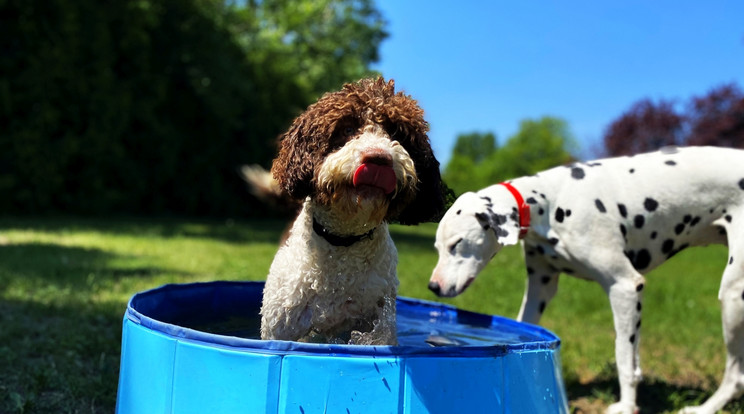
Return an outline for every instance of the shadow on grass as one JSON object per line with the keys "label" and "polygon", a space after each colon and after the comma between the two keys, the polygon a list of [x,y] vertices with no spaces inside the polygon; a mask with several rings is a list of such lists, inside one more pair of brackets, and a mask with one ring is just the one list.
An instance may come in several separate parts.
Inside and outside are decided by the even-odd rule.
{"label": "shadow on grass", "polygon": [[123,310],[119,304],[106,304],[74,303],[47,305],[28,301],[0,300],[0,413],[55,413],[66,412],[89,413],[113,413],[118,379],[121,334],[121,325]]}
{"label": "shadow on grass", "polygon": [[[638,387],[637,404],[640,408],[640,413],[675,413],[684,407],[701,404],[711,395],[713,390],[707,390],[697,386],[688,386],[671,383],[662,378],[650,377],[643,380]],[[586,384],[573,379],[566,379],[566,389],[572,413],[585,414],[603,413],[607,406],[619,399],[619,384],[616,376],[603,374]],[[727,412],[740,413],[744,412],[744,403],[741,399],[730,403],[725,407]],[[718,383],[714,382],[714,388]]]}
{"label": "shadow on grass", "polygon": [[73,289],[76,293],[89,292],[95,287],[95,283],[107,282],[115,282],[124,278],[150,277],[166,273],[187,276],[186,272],[149,266],[128,268],[112,267],[109,263],[116,258],[121,260],[122,256],[106,252],[99,249],[74,247],[43,243],[17,243],[0,245],[0,283],[0,291],[5,290],[13,282],[25,287],[42,287],[51,294],[64,294],[63,290]]}
{"label": "shadow on grass", "polygon": [[165,238],[186,237],[206,238],[233,243],[247,243],[251,242],[278,243],[281,233],[291,221],[278,218],[246,220],[212,220],[196,219],[192,220],[174,217],[154,218],[115,217],[111,218],[56,217],[45,218],[2,217],[0,221],[0,230],[29,230],[51,232],[85,232],[90,231],[108,234],[161,237]]}
{"label": "shadow on grass", "polygon": [[434,247],[434,234],[428,234],[408,231],[404,231],[396,227],[392,227],[390,232],[396,246],[399,251],[403,251],[405,249],[416,250],[420,250],[428,252],[435,252]]}

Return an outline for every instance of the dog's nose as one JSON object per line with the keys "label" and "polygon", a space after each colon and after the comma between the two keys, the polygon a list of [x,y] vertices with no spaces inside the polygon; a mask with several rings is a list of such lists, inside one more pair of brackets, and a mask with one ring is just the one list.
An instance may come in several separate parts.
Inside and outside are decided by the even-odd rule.
{"label": "dog's nose", "polygon": [[392,156],[386,151],[381,149],[377,149],[373,150],[370,150],[364,153],[361,160],[362,164],[374,164],[384,166],[392,166],[393,162]]}
{"label": "dog's nose", "polygon": [[437,282],[431,281],[430,283],[429,281],[428,287],[432,292],[439,296],[441,291],[441,287],[440,286]]}

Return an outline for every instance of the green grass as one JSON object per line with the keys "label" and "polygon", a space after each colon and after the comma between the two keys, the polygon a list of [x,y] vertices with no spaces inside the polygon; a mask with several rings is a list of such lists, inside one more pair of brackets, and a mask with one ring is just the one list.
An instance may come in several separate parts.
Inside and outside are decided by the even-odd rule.
{"label": "green grass", "polygon": [[[23,219],[0,219],[0,413],[108,413],[114,410],[118,372],[121,322],[126,303],[134,293],[168,283],[183,283],[214,280],[264,280],[285,223],[277,220],[265,220],[229,222],[139,219],[69,219],[55,218]],[[645,412],[673,412],[686,405],[701,401],[716,388],[722,372],[724,358],[717,291],[727,255],[724,247],[689,249],[646,277],[641,355],[645,379],[639,389],[639,403]],[[617,397],[612,319],[606,297],[597,284],[562,276],[558,295],[545,312],[542,323],[561,337],[563,369],[568,393],[574,412],[599,412]],[[498,255],[464,295],[443,301],[467,310],[515,317],[523,294],[525,270],[518,248],[507,248]],[[432,246],[435,224],[415,227],[391,227],[399,252],[400,295],[437,301],[426,287],[437,256]],[[730,403],[727,412],[744,412],[743,402]]]}

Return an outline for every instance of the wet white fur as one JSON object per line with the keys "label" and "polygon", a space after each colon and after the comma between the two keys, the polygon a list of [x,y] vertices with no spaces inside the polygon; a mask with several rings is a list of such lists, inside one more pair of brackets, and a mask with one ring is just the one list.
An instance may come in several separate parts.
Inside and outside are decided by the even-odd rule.
{"label": "wet white fur", "polygon": [[[286,242],[278,251],[271,266],[265,287],[262,310],[261,335],[263,339],[296,340],[307,341],[316,336],[325,341],[352,330],[358,321],[374,322],[374,330],[367,332],[351,332],[351,342],[366,344],[396,344],[395,304],[398,282],[396,271],[397,252],[384,220],[388,202],[386,197],[366,197],[352,186],[352,178],[364,155],[370,152],[383,151],[392,157],[397,182],[396,191],[415,185],[416,179],[414,164],[404,148],[390,139],[379,127],[368,127],[360,137],[352,140],[325,159],[317,175],[318,190],[341,195],[330,205],[322,205],[309,198],[305,201]],[[374,228],[372,239],[364,239],[348,247],[332,246],[312,229],[313,217],[326,228],[336,235],[352,235],[363,234]]]}
{"label": "wet white fur", "polygon": [[[620,386],[620,400],[607,410],[613,413],[633,413],[636,409],[636,387],[641,378],[640,358],[638,353],[644,274],[665,261],[669,255],[662,253],[664,240],[673,240],[675,246],[696,246],[714,243],[729,244],[730,259],[722,277],[719,296],[722,306],[724,336],[727,352],[725,371],[720,387],[702,406],[685,408],[684,413],[714,413],[744,391],[744,151],[706,147],[664,148],[660,152],[575,164],[586,174],[580,180],[572,177],[572,167],[559,167],[531,176],[509,181],[524,197],[533,199],[530,205],[531,227],[523,242],[528,278],[518,320],[537,324],[545,307],[557,292],[559,274],[563,273],[598,282],[608,295],[613,313],[616,336],[615,352]],[[435,244],[439,254],[439,260],[429,285],[443,296],[454,296],[461,293],[503,246],[517,244],[516,200],[503,185],[495,185],[476,192],[463,194],[445,214],[438,227]],[[623,251],[644,249],[651,253],[647,265],[637,270]],[[496,224],[509,234],[497,238],[492,225],[474,217],[476,213],[485,213],[489,210],[504,223]],[[659,203],[652,212],[644,208],[644,202],[649,196]],[[555,213],[558,207],[572,212],[558,220]],[[635,214],[644,216],[643,224],[639,230],[634,224]],[[627,218],[623,216],[617,204],[627,207]],[[606,212],[602,213],[595,200],[600,200]],[[626,238],[619,229],[619,224],[625,225]],[[700,277],[704,275],[680,275],[680,277]]]}

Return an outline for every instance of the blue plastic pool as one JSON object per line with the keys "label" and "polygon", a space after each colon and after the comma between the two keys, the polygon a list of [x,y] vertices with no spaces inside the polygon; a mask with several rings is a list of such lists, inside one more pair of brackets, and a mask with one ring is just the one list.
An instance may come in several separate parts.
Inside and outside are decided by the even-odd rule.
{"label": "blue plastic pool", "polygon": [[130,301],[124,319],[117,410],[118,414],[179,413],[306,413],[568,413],[567,402],[561,374],[558,337],[545,329],[504,318],[473,313],[437,303],[401,298],[397,301],[397,324],[400,347],[315,344],[258,340],[259,312],[263,282],[212,282],[198,284],[168,285],[134,295]]}

